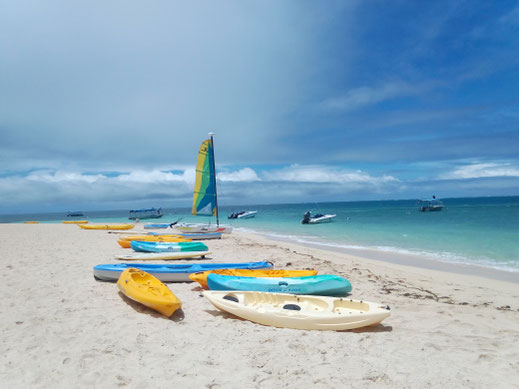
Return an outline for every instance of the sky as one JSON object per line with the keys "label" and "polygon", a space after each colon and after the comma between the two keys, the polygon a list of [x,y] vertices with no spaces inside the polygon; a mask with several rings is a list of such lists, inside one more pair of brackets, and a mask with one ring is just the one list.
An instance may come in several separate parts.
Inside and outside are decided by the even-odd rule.
{"label": "sky", "polygon": [[192,201],[197,151],[209,132],[215,132],[215,154],[220,205],[232,205],[423,198],[431,196],[448,197],[519,195],[519,1],[318,1],[129,1],[0,1],[0,214],[80,210],[131,209],[142,207],[189,207]]}

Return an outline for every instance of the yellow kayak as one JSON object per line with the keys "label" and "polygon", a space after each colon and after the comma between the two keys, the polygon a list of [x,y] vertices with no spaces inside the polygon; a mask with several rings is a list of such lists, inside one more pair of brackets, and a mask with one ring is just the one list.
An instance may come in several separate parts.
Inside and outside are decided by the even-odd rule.
{"label": "yellow kayak", "polygon": [[181,307],[181,301],[171,292],[169,288],[156,278],[147,272],[134,268],[128,268],[123,271],[117,282],[118,287],[123,294],[129,298],[159,312],[163,315],[167,317],[171,316],[175,311]]}
{"label": "yellow kayak", "polygon": [[276,270],[260,270],[238,269],[219,269],[215,270],[193,273],[188,277],[193,281],[198,282],[204,289],[208,289],[207,280],[207,276],[211,273],[230,276],[251,277],[297,277],[312,276],[317,274],[318,270],[286,270],[282,269]]}
{"label": "yellow kayak", "polygon": [[119,245],[124,248],[131,248],[131,241],[136,240],[140,241],[155,242],[190,242],[192,239],[185,239],[180,236],[174,237],[176,236],[161,236],[146,235],[142,236],[136,236],[121,238],[118,241]]}
{"label": "yellow kayak", "polygon": [[96,230],[128,230],[133,228],[135,224],[107,224],[103,225],[99,224],[96,225],[78,224],[79,227],[83,229]]}
{"label": "yellow kayak", "polygon": [[88,220],[69,220],[65,221],[65,220],[61,222],[64,224],[87,224],[88,222]]}
{"label": "yellow kayak", "polygon": [[24,224],[37,224],[40,222],[38,221],[24,221]]}

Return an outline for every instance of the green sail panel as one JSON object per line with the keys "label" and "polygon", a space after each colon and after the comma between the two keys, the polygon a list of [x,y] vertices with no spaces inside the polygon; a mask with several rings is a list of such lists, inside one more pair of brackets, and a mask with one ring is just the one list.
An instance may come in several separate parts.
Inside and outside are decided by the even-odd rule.
{"label": "green sail panel", "polygon": [[192,213],[194,215],[216,215],[216,199],[215,176],[211,138],[202,143],[199,151],[196,169],[196,179],[194,191]]}

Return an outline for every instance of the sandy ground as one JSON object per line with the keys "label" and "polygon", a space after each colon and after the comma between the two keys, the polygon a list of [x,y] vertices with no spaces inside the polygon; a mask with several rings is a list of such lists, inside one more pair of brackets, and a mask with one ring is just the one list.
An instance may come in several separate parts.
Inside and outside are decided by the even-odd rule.
{"label": "sandy ground", "polygon": [[271,240],[255,235],[235,232],[219,241],[207,241],[213,262],[271,260],[277,268],[315,268],[322,274],[336,274],[347,277],[353,285],[352,297],[391,305],[392,315],[377,326],[351,331],[306,331],[269,327],[238,319],[217,310],[201,296],[199,288],[193,283],[172,283],[167,285],[183,301],[183,308],[168,318],[123,297],[114,283],[94,281],[92,269],[96,264],[116,262],[113,255],[130,252],[116,245],[117,235],[101,231],[85,231],[74,225],[48,224],[0,224],[1,299],[0,336],[3,352],[0,359],[0,383],[5,388],[117,387],[166,388],[176,387],[209,388],[341,388],[346,387],[441,388],[519,388],[519,284],[478,277],[398,265]]}

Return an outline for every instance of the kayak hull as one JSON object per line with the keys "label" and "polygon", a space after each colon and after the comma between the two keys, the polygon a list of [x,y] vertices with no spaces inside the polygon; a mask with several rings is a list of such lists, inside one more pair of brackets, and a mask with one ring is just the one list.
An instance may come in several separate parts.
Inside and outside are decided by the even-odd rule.
{"label": "kayak hull", "polygon": [[264,261],[259,261],[255,262],[235,263],[207,263],[185,264],[160,264],[138,263],[125,263],[103,264],[98,265],[93,268],[94,278],[105,281],[117,281],[124,270],[131,267],[145,271],[163,282],[191,282],[190,275],[194,273],[207,271],[210,270],[235,268],[244,269],[268,269],[272,268],[272,263]]}

